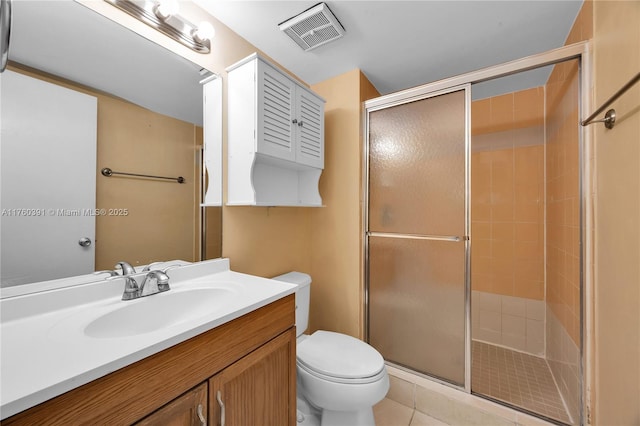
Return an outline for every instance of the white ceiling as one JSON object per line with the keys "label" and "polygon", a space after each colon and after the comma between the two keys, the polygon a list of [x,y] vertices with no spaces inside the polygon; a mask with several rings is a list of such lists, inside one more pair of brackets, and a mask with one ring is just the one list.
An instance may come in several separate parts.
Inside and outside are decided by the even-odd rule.
{"label": "white ceiling", "polygon": [[[257,1],[195,0],[193,1],[309,84],[316,83],[359,67],[381,93],[385,94],[534,54],[562,46],[582,4],[582,0],[576,1],[559,0],[549,1],[352,1],[329,0],[325,1],[347,31],[344,37],[306,53],[278,29],[278,24],[318,3],[317,1]],[[548,70],[537,73],[529,72],[524,82],[511,83],[518,85],[538,86],[544,84],[548,76]]]}

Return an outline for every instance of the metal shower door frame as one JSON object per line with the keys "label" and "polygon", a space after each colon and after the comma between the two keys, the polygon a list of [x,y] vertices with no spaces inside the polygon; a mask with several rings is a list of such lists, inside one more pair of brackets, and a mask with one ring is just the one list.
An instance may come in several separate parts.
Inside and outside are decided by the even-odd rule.
{"label": "metal shower door frame", "polygon": [[[589,92],[591,77],[591,66],[590,45],[587,40],[556,49],[441,80],[382,96],[364,102],[363,115],[363,141],[362,164],[363,175],[362,242],[363,299],[364,304],[363,315],[365,340],[369,341],[369,245],[368,241],[369,217],[369,116],[371,112],[464,89],[466,90],[465,105],[466,164],[465,177],[466,188],[465,193],[465,268],[465,385],[461,387],[425,374],[428,379],[471,394],[471,298],[470,275],[470,193],[471,189],[470,174],[470,129],[471,85],[574,59],[578,60],[580,71],[580,97],[579,115],[590,106]],[[580,234],[581,256],[580,267],[581,297],[581,339],[580,350],[582,361],[580,375],[582,391],[580,404],[582,417],[587,409],[584,401],[588,401],[587,388],[589,371],[583,367],[589,364],[591,348],[590,328],[593,314],[586,300],[591,298],[591,276],[585,273],[591,266],[591,259],[584,254],[590,252],[592,245],[592,239],[588,232],[584,235],[583,228],[592,221],[592,213],[583,207],[591,195],[585,189],[585,177],[590,171],[590,164],[584,160],[589,156],[589,133],[580,128],[579,138],[580,186]]]}
{"label": "metal shower door frame", "polygon": [[387,234],[369,232],[369,126],[369,117],[370,113],[413,102],[426,100],[464,90],[465,138],[465,143],[464,212],[464,236],[416,235],[402,235],[394,234],[394,238],[420,239],[457,242],[462,241],[464,245],[464,262],[465,266],[464,283],[464,310],[465,314],[464,325],[464,357],[465,361],[464,370],[464,388],[436,377],[427,375],[430,379],[458,389],[463,389],[470,394],[470,367],[467,363],[470,359],[471,343],[470,337],[471,323],[470,310],[471,306],[470,275],[470,187],[470,145],[471,83],[458,85],[392,100],[372,107],[367,107],[368,102],[365,102],[365,127],[364,160],[365,164],[364,171],[364,231],[363,242],[364,246],[365,310],[365,341],[370,341],[369,316],[369,236],[385,237]]}

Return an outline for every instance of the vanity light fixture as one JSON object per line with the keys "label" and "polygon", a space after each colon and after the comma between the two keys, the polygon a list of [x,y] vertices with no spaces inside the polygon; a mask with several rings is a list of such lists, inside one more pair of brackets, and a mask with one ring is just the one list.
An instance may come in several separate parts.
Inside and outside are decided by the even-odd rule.
{"label": "vanity light fixture", "polygon": [[104,0],[109,3],[184,45],[199,53],[209,53],[211,49],[210,42],[215,32],[211,23],[205,21],[196,25],[179,16],[179,4],[177,0]]}

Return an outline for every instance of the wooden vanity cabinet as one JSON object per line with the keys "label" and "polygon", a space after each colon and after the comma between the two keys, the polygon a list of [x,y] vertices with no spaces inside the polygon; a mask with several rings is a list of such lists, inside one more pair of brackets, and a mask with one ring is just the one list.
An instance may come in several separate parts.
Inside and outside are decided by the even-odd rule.
{"label": "wooden vanity cabinet", "polygon": [[296,424],[295,302],[294,295],[290,295],[266,306],[61,395],[1,421],[5,425],[202,425],[197,406],[201,405],[206,425],[220,425],[222,411],[217,392],[225,408],[225,425],[292,425]]}
{"label": "wooden vanity cabinet", "polygon": [[288,335],[284,334],[276,338],[227,368],[209,380],[209,408],[211,425],[241,426],[252,425],[287,425],[291,417],[295,418],[295,406],[288,403],[289,395],[281,390],[290,388],[288,371],[292,344]]}

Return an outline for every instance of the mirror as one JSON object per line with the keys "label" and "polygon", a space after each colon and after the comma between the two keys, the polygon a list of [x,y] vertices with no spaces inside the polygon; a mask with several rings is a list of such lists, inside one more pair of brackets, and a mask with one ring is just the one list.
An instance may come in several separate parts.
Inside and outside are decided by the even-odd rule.
{"label": "mirror", "polygon": [[[59,1],[14,1],[8,69],[0,77],[2,93],[2,127],[1,220],[2,288],[90,273],[95,270],[112,269],[117,261],[124,260],[135,266],[176,259],[198,261],[206,248],[205,258],[221,257],[221,207],[200,208],[201,192],[203,131],[203,80],[214,80],[217,76],[72,0]],[[95,107],[95,141],[84,145],[96,144],[85,159],[78,149],[65,145],[73,137],[63,134],[64,147],[57,146],[50,132],[23,142],[27,152],[12,153],[9,141],[14,133],[32,134],[23,130],[45,128],[41,120],[27,125],[23,116],[6,119],[11,110],[4,98],[16,80],[36,82],[35,101],[27,101],[26,89],[14,89],[31,119],[35,118],[45,91],[38,88],[53,86],[54,93],[60,93],[51,103],[56,113],[71,111],[62,100],[66,94],[83,99],[77,116],[69,122],[69,133],[93,121],[80,115],[93,103]],[[66,201],[73,185],[79,182],[89,186],[94,201]],[[36,229],[36,214],[56,220],[31,236],[18,232],[14,238],[8,235],[19,226]],[[100,172],[104,167],[119,172],[165,177],[183,177],[186,182],[123,175],[103,176]],[[75,229],[71,222],[79,217],[88,217],[94,220],[95,235]],[[64,251],[76,251],[91,259],[90,266],[62,257]],[[25,196],[29,184],[39,189],[44,196]],[[67,170],[71,176],[61,183],[52,183]],[[54,245],[48,247],[42,240],[45,234],[50,234]],[[86,275],[89,281],[102,279],[107,275]],[[89,174],[81,174],[80,168],[91,165]],[[50,119],[56,126],[68,118]],[[19,255],[18,246],[22,246],[29,255]],[[42,266],[47,262],[57,264],[50,270]],[[201,236],[201,229],[206,229],[206,237]]]}

